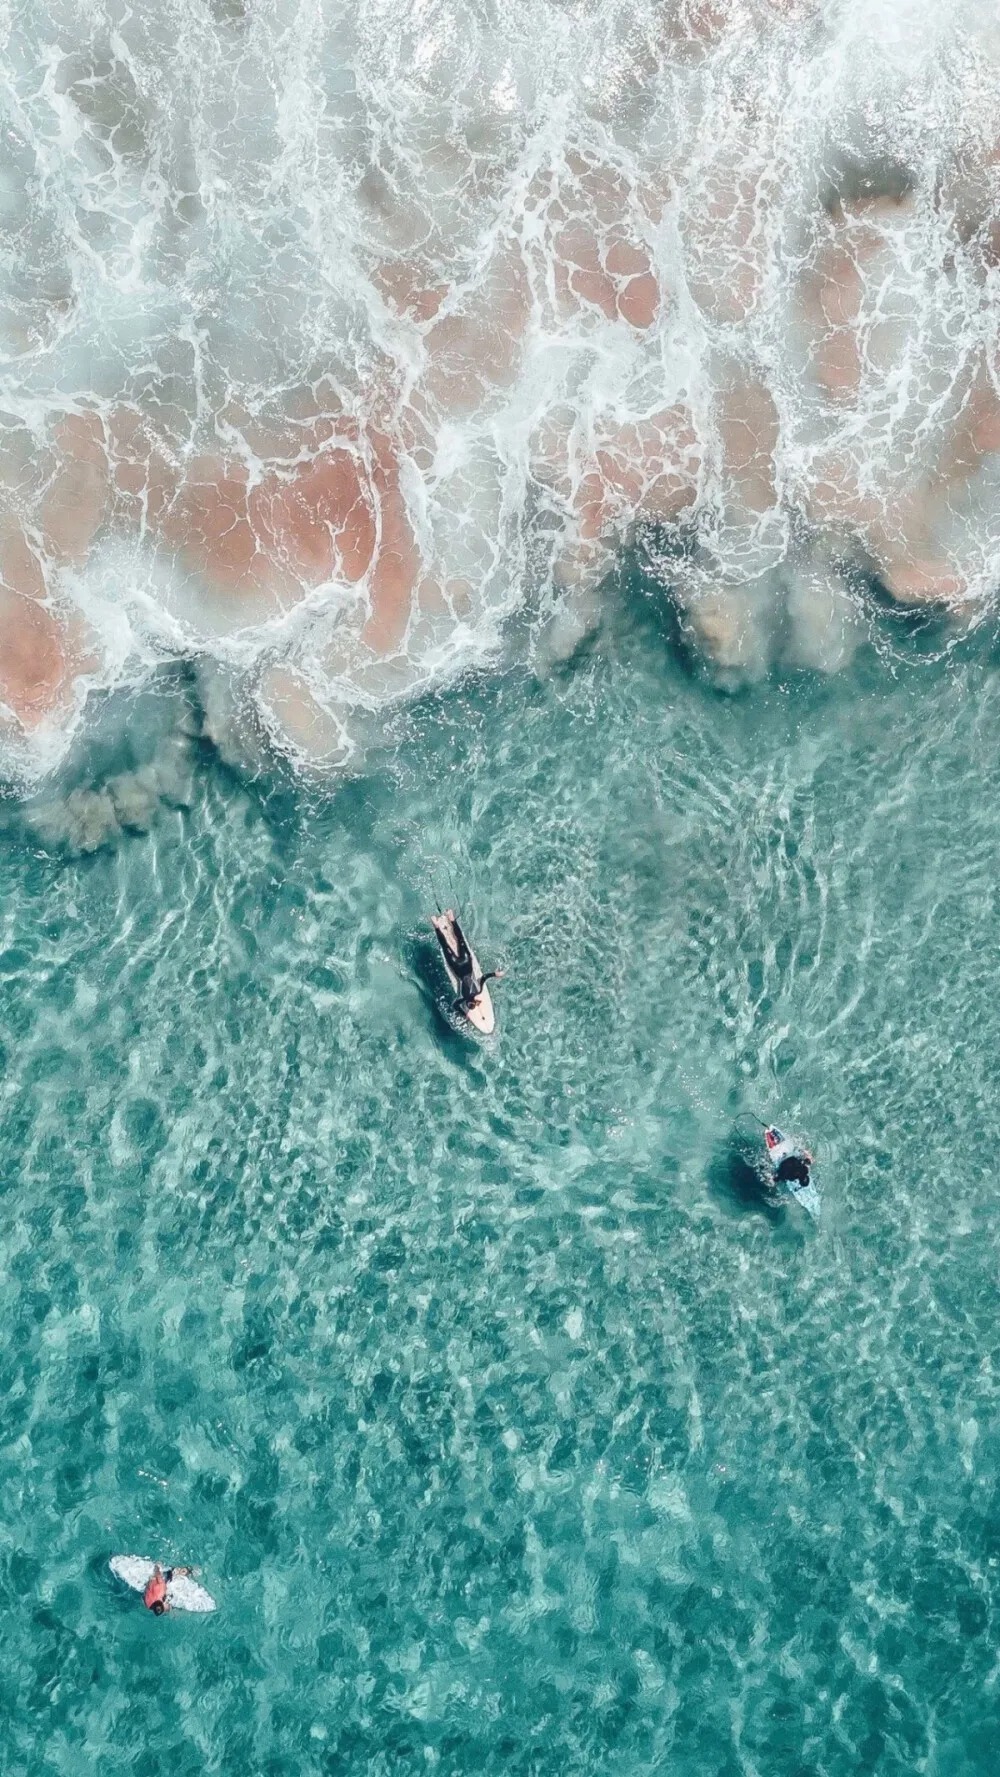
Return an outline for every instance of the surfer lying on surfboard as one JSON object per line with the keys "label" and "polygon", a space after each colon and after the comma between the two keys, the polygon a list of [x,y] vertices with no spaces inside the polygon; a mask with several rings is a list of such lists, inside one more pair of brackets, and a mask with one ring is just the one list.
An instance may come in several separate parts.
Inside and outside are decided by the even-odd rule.
{"label": "surfer lying on surfboard", "polygon": [[175,1577],[191,1576],[195,1570],[189,1566],[173,1567],[167,1568],[164,1573],[157,1562],[143,1593],[143,1602],[146,1608],[158,1616],[170,1609],[168,1587]]}
{"label": "surfer lying on surfboard", "polygon": [[465,1015],[476,1027],[488,1032],[493,1029],[494,1019],[491,999],[485,985],[489,980],[503,978],[503,969],[483,973],[476,958],[467,941],[453,909],[432,916],[431,922],[441,949],[450,981],[456,992],[455,1009]]}
{"label": "surfer lying on surfboard", "polygon": [[146,1556],[116,1555],[111,1558],[109,1565],[112,1573],[133,1591],[141,1595],[145,1607],[154,1615],[161,1616],[168,1610],[206,1614],[216,1611],[216,1601],[194,1577],[201,1570],[187,1566],[173,1566],[162,1568],[160,1563]]}

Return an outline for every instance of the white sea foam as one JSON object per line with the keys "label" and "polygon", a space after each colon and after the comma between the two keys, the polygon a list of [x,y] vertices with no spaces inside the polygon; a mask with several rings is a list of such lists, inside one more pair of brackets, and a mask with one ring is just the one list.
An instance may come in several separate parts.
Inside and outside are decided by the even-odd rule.
{"label": "white sea foam", "polygon": [[315,0],[170,0],[159,6],[59,3],[3,13],[0,332],[8,357],[0,413],[4,497],[0,525],[0,691],[9,769],[28,776],[50,767],[78,723],[89,692],[179,654],[199,661],[220,739],[230,719],[303,759],[348,761],[364,713],[498,654],[512,612],[536,609],[549,653],[563,653],[600,614],[602,578],[623,543],[637,542],[706,654],[725,672],[758,674],[774,663],[835,671],[857,639],[859,577],[872,576],[896,599],[984,611],[1000,569],[997,280],[1000,275],[1000,24],[989,0],[940,7],[929,0],[700,0],[591,5],[529,0],[471,12],[449,0],[375,0],[344,10]]}

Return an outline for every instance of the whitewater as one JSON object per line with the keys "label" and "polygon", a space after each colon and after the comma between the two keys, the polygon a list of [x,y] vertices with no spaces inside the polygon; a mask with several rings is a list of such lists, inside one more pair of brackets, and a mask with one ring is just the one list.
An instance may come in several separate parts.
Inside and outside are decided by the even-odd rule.
{"label": "whitewater", "polygon": [[195,662],[212,733],[244,760],[272,748],[324,769],[356,763],[387,705],[510,654],[513,622],[539,662],[565,657],[598,620],[608,571],[637,551],[698,651],[725,680],[754,679],[774,664],[834,671],[850,660],[874,599],[947,607],[959,629],[988,609],[997,578],[997,65],[1000,37],[991,5],[782,4],[415,6],[238,3],[4,8],[1,329],[4,350],[2,680],[5,770],[15,780],[37,779],[62,758],[94,692],[139,680],[165,658]]}

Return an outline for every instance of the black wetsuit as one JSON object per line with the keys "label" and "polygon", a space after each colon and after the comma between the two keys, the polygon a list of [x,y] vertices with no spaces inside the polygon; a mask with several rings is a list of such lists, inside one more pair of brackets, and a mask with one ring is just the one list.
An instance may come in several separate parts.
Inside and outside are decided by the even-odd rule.
{"label": "black wetsuit", "polygon": [[464,1009],[472,1005],[479,996],[486,981],[495,977],[495,970],[478,977],[470,949],[457,919],[453,918],[451,928],[456,947],[452,949],[444,934],[435,928],[439,943],[449,966],[459,978],[459,993],[454,1004],[459,1009]]}
{"label": "black wetsuit", "polygon": [[477,986],[474,975],[470,975],[467,981],[463,980],[461,984],[461,991],[454,1003],[457,1010],[465,1010],[472,1006],[479,998],[485,984],[489,980],[495,978],[496,972],[492,971],[479,977]]}
{"label": "black wetsuit", "polygon": [[793,1154],[783,1158],[775,1169],[775,1179],[782,1184],[804,1186],[810,1183],[811,1162],[803,1155]]}

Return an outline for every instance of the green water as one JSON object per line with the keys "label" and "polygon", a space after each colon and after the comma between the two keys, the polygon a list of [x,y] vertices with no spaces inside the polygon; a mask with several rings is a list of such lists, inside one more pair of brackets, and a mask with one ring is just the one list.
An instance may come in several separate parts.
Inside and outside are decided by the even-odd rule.
{"label": "green water", "polygon": [[[805,678],[725,700],[691,676],[641,608],[544,684],[519,671],[430,700],[408,713],[367,777],[329,793],[241,783],[205,751],[192,809],[91,858],[61,856],[13,823],[2,855],[2,1622],[0,1766],[5,1773],[486,1773],[794,1777],[994,1771],[1000,1685],[996,1145],[1000,679],[989,650],[890,670],[872,656],[835,684]],[[485,967],[505,960],[496,1040],[477,1044],[450,1028],[424,919],[436,881],[460,894]],[[804,1131],[819,1151],[820,1227],[755,1193],[730,1141],[732,1115],[746,1105]],[[106,1572],[116,1551],[198,1561],[221,1606],[216,1618],[152,1618]]]}

